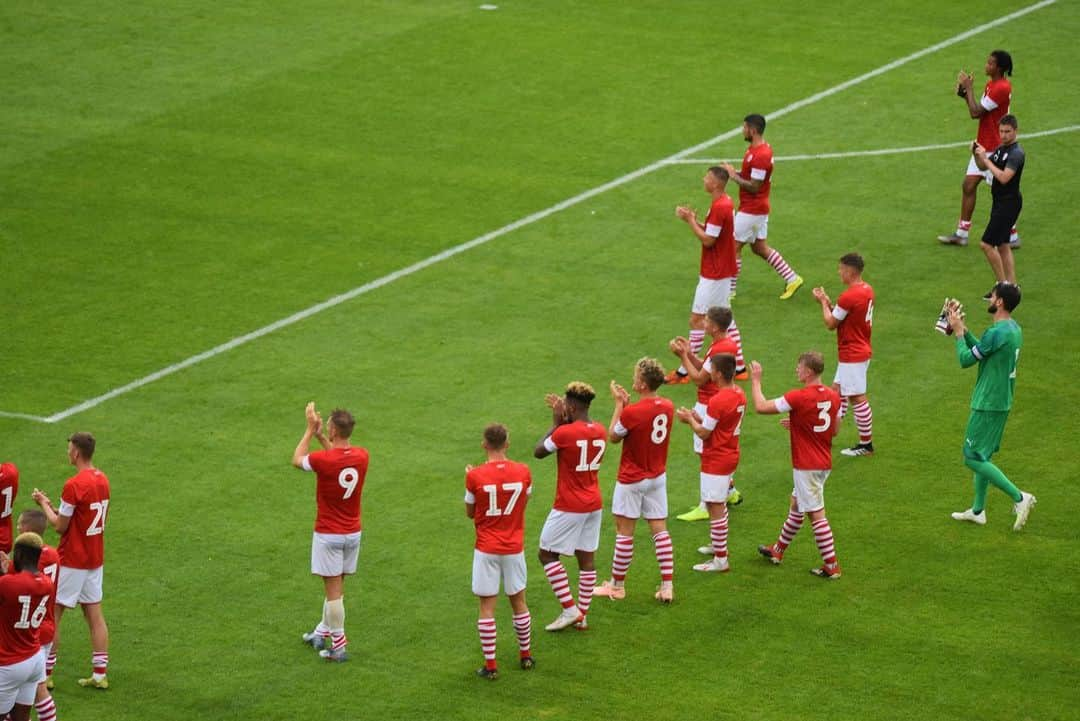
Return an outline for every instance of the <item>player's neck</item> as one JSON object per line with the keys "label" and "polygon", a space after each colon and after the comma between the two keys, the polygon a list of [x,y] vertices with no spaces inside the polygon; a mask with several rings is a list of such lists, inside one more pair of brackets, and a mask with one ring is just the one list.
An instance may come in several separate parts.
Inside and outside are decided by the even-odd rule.
{"label": "player's neck", "polygon": [[505,451],[487,451],[487,462],[504,462],[509,460],[507,456]]}
{"label": "player's neck", "polygon": [[331,448],[347,448],[351,447],[351,443],[349,439],[344,439],[336,438],[331,441]]}
{"label": "player's neck", "polygon": [[804,384],[806,387],[822,385],[820,376],[812,376],[806,380]]}
{"label": "player's neck", "polygon": [[80,460],[75,461],[74,465],[77,471],[94,470],[93,462]]}
{"label": "player's neck", "polygon": [[765,144],[766,141],[764,140],[763,136],[754,136],[750,141],[750,147],[756,147]]}

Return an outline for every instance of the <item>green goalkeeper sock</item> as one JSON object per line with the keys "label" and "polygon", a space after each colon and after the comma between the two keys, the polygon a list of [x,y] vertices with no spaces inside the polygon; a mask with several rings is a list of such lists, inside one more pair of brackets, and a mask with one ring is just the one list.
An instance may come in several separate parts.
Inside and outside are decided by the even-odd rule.
{"label": "green goalkeeper sock", "polygon": [[[1014,502],[1018,502],[1022,499],[1022,495],[1015,485],[1006,477],[1002,471],[991,462],[965,458],[965,465],[976,473],[975,487],[976,495],[975,502],[985,507],[985,496],[986,482],[991,483],[1012,498]],[[974,503],[972,509],[976,513],[981,512],[982,508],[976,509]],[[980,484],[983,487],[980,500]]]}

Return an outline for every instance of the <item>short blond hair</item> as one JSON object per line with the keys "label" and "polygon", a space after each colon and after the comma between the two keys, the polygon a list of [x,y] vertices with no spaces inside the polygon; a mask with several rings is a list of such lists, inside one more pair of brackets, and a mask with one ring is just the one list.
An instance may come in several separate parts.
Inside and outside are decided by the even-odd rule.
{"label": "short blond hair", "polygon": [[665,375],[665,371],[662,365],[655,358],[647,357],[643,357],[636,363],[636,368],[642,380],[651,391],[655,391],[664,384]]}
{"label": "short blond hair", "polygon": [[584,382],[578,381],[573,381],[566,386],[565,395],[568,399],[575,400],[587,407],[596,396],[595,391],[592,386]]}

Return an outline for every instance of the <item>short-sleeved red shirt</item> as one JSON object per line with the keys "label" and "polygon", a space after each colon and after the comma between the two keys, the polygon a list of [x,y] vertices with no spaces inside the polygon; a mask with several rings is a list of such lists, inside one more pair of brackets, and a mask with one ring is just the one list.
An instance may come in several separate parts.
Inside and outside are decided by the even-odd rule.
{"label": "short-sleeved red shirt", "polygon": [[316,533],[335,534],[351,534],[361,531],[361,497],[369,462],[368,450],[360,447],[350,446],[346,448],[333,448],[313,452],[305,457],[305,468],[314,471],[317,477],[316,497],[317,511],[314,529]]}
{"label": "short-sleeved red shirt", "polygon": [[526,464],[508,461],[490,461],[472,469],[466,475],[466,500],[475,504],[474,517],[476,536],[475,549],[485,553],[503,555],[522,553],[524,546],[524,524],[526,504],[531,494],[531,472]]}
{"label": "short-sleeved red shirt", "polygon": [[718,475],[730,475],[735,472],[740,456],[739,438],[746,405],[745,392],[739,387],[733,385],[725,388],[718,388],[716,393],[709,399],[706,412],[703,420],[706,428],[711,428],[711,435],[704,440],[701,458],[701,472]]}
{"label": "short-sleeved red shirt", "polygon": [[739,196],[739,212],[755,215],[768,215],[770,211],[771,176],[773,171],[773,152],[771,147],[767,142],[756,146],[751,145],[745,153],[739,173],[740,177],[746,180],[761,180],[762,184],[757,192],[753,193],[740,187]]}
{"label": "short-sleeved red shirt", "polygon": [[[989,80],[985,87],[983,97],[980,102],[985,111],[979,118],[977,141],[989,154],[1000,145],[999,126],[1001,118],[1009,112],[1011,100],[1011,82],[1003,76],[1000,80]],[[985,100],[996,106],[991,110],[986,110]]]}
{"label": "short-sleeved red shirt", "polygon": [[822,385],[812,385],[790,391],[782,397],[789,407],[791,453],[793,468],[799,470],[831,470],[831,441],[836,431],[840,397],[832,388]]}
{"label": "short-sleeved red shirt", "polygon": [[[38,566],[40,571],[52,582],[55,588],[58,575],[60,560],[57,550],[50,546],[43,544]],[[55,635],[54,605],[50,604],[39,630],[39,640],[42,645],[51,643]]]}
{"label": "short-sleeved red shirt", "polygon": [[19,473],[17,468],[12,462],[0,463],[0,551],[11,552],[13,540],[13,509],[18,490]]}
{"label": "short-sleeved red shirt", "polygon": [[97,468],[89,468],[80,471],[65,483],[61,496],[60,514],[70,516],[69,526],[61,538],[57,549],[63,566],[80,569],[93,569],[103,566],[104,552],[104,532],[109,509],[110,489],[108,478]]}
{"label": "short-sleeved red shirt", "polygon": [[0,666],[12,665],[24,661],[37,653],[40,647],[40,627],[55,602],[55,589],[53,584],[44,574],[21,571],[0,576]]}
{"label": "short-sleeved red shirt", "polygon": [[[730,354],[737,357],[738,347],[734,340],[729,337],[725,336],[713,341],[706,354],[705,363],[703,367],[705,371],[711,373],[711,367],[709,359],[718,354]],[[718,388],[715,383],[710,380],[697,388],[697,399],[699,403],[707,404],[709,400],[716,392]]]}
{"label": "short-sleeved red shirt", "polygon": [[734,219],[733,201],[726,193],[713,200],[705,225],[705,233],[715,239],[714,245],[707,247],[703,245],[701,249],[700,276],[707,279],[735,278],[737,274],[736,249],[734,234]]}
{"label": "short-sleeved red shirt", "polygon": [[838,298],[834,310],[834,318],[837,314],[835,309],[840,309],[844,316],[837,327],[838,355],[839,362],[852,363],[867,361],[872,357],[871,338],[874,303],[874,293],[871,285],[860,281],[849,286]]}
{"label": "short-sleeved red shirt", "polygon": [[560,511],[576,513],[586,513],[599,510],[604,506],[598,480],[598,473],[606,446],[606,430],[603,425],[594,421],[576,421],[558,426],[547,440],[557,451],[558,468],[556,496],[553,508]]}
{"label": "short-sleeved red shirt", "polygon": [[656,396],[641,399],[624,407],[614,431],[624,437],[617,479],[619,483],[635,483],[648,478],[655,478],[665,473],[671,430],[674,414],[674,404],[670,399]]}

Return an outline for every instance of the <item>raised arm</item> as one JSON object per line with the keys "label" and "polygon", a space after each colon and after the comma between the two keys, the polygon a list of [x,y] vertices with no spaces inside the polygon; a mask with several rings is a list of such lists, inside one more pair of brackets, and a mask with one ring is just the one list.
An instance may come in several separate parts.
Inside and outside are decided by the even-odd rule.
{"label": "raised arm", "polygon": [[708,248],[713,246],[716,242],[719,235],[719,230],[716,231],[716,236],[710,235],[707,231],[706,227],[697,220],[695,211],[687,206],[678,206],[676,209],[676,215],[687,224],[704,247]]}
{"label": "raised arm", "polygon": [[620,421],[621,416],[624,409],[629,400],[629,393],[620,385],[613,380],[609,383],[614,402],[614,408],[612,417],[608,427],[608,442],[614,444],[621,443],[624,437],[616,432],[616,428]]}
{"label": "raised arm", "polygon": [[[306,422],[307,424],[304,432],[294,451],[292,459],[292,464],[298,468],[303,468],[303,459],[309,453],[312,437],[321,436],[321,431],[322,421],[316,410],[313,402],[309,402],[305,409]],[[320,442],[324,448],[329,447],[329,442],[324,443],[321,437]]]}
{"label": "raised arm", "polygon": [[761,384],[762,374],[762,366],[756,361],[752,361],[750,365],[751,377],[751,387],[755,410],[758,414],[778,414],[782,412],[776,405],[775,401],[770,401],[766,399],[763,393]]}
{"label": "raised arm", "polygon": [[833,313],[833,306],[829,297],[823,287],[815,287],[812,292],[815,299],[820,303],[824,325],[830,330],[834,330],[840,325],[840,320],[835,317]]}
{"label": "raised arm", "polygon": [[70,513],[63,515],[57,512],[47,495],[39,489],[35,488],[32,493],[32,499],[39,505],[46,516],[48,522],[57,532],[61,536],[65,534],[68,529],[70,523],[71,517]]}

